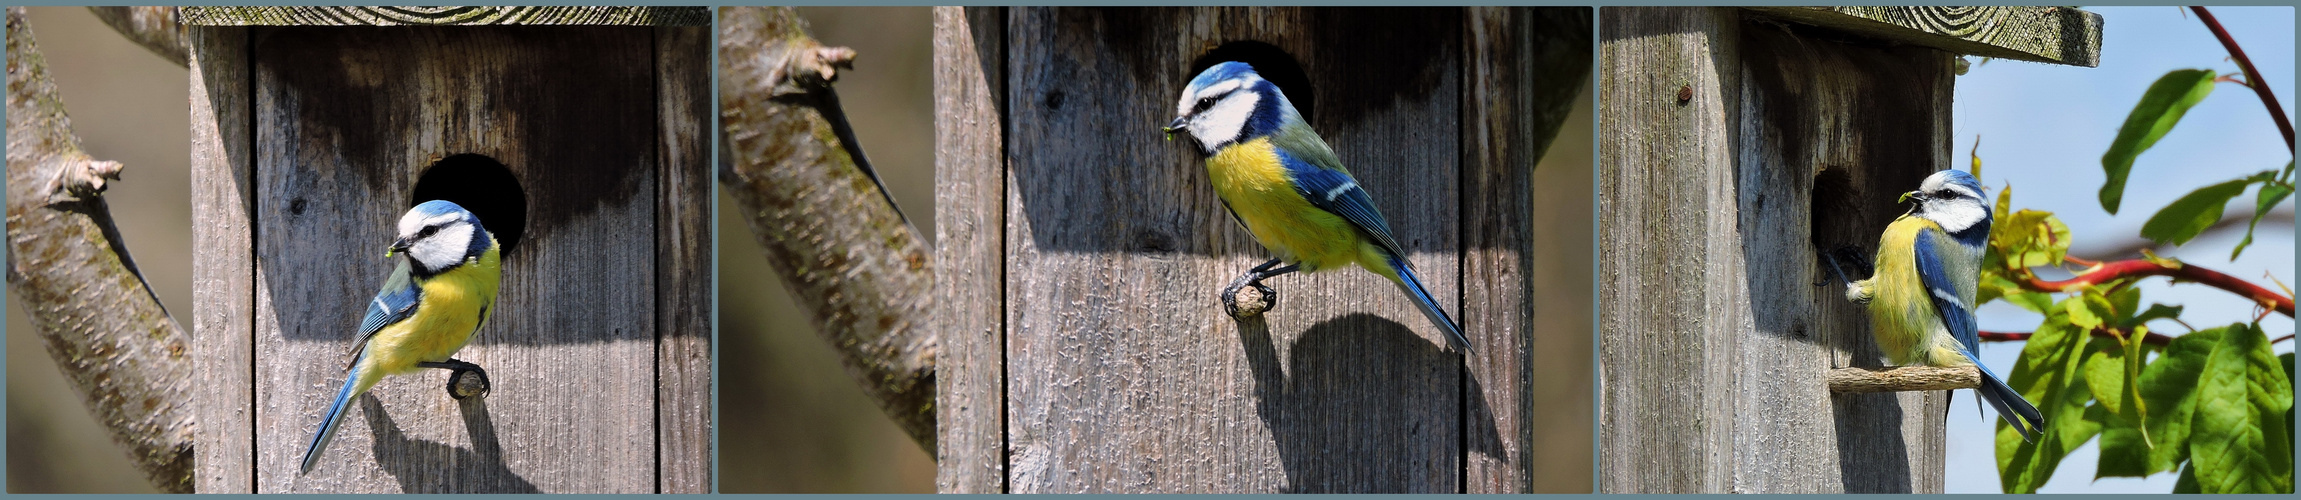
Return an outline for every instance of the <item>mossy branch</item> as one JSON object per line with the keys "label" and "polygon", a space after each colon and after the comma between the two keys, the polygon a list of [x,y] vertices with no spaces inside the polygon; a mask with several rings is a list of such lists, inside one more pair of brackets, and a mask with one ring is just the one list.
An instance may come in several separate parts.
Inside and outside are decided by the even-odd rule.
{"label": "mossy branch", "polygon": [[9,7],[6,23],[9,58],[7,186],[8,285],[18,296],[45,345],[91,413],[158,489],[171,492],[191,492],[193,465],[192,363],[187,356],[190,336],[168,315],[129,258],[101,193],[107,180],[119,179],[120,163],[90,159],[71,130],[68,116],[27,25],[24,7]]}
{"label": "mossy branch", "polygon": [[936,451],[934,363],[939,344],[932,320],[933,261],[922,237],[910,226],[871,172],[830,85],[855,56],[851,49],[823,46],[806,34],[804,21],[789,7],[726,7],[719,10],[720,97],[723,156],[718,177],[743,211],[730,216],[745,220],[786,286],[810,312],[810,319],[822,337],[841,353],[847,370],[890,417],[930,454]]}

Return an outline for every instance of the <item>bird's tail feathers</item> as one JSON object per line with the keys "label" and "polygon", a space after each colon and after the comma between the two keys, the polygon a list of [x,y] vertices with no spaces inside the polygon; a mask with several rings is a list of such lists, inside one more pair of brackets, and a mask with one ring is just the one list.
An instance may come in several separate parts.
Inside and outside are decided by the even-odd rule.
{"label": "bird's tail feathers", "polygon": [[1983,384],[1975,390],[1981,399],[1989,403],[2004,421],[2020,433],[2026,441],[2034,440],[2037,434],[2041,433],[2045,420],[2040,411],[2021,395],[1985,366],[1976,361],[1975,365],[1980,371]]}
{"label": "bird's tail feathers", "polygon": [[[320,426],[307,447],[301,466],[301,473],[309,473],[314,467],[328,445],[332,440],[346,414],[350,401],[373,385],[371,378],[361,371],[353,370],[348,373],[344,384],[335,397]],[[361,359],[355,359],[352,365],[356,367]]]}
{"label": "bird's tail feathers", "polygon": [[1397,278],[1395,282],[1410,297],[1414,299],[1417,305],[1428,318],[1445,333],[1450,343],[1465,354],[1473,353],[1469,343],[1460,326],[1446,314],[1429,293],[1409,265],[1402,257],[1391,255],[1388,263],[1393,269]]}

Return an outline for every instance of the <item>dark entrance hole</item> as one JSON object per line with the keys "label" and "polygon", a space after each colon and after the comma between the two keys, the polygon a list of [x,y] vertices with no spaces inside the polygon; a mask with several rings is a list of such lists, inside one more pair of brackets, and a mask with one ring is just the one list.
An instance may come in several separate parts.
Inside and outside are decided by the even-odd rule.
{"label": "dark entrance hole", "polygon": [[430,200],[445,200],[461,206],[478,217],[482,224],[497,240],[504,258],[509,259],[522,238],[527,217],[527,196],[517,177],[501,163],[484,155],[472,154],[458,154],[443,159],[426,168],[415,184],[411,198],[407,205],[411,207]]}

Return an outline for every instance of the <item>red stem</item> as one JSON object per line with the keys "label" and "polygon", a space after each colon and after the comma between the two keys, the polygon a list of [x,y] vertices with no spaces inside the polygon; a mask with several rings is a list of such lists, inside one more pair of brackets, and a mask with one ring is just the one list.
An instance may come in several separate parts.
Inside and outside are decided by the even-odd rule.
{"label": "red stem", "polygon": [[[2018,341],[2026,341],[2032,336],[2033,332],[2013,332],[1977,331],[1978,338],[1983,341],[1999,342]],[[2160,346],[2168,345],[2175,337],[2155,333],[2147,333],[2142,341],[2146,344]],[[2092,329],[2089,333],[2094,336],[2116,338],[2122,338],[2122,334],[2108,329],[2099,327]]]}
{"label": "red stem", "polygon": [[[2237,43],[2210,12],[2204,6],[2191,6],[2193,10],[2227,50],[2246,75],[2250,83],[2247,87],[2251,88],[2265,104],[2288,145],[2289,152],[2295,145],[2295,136],[2294,129],[2281,106],[2253,64]],[[2290,306],[2285,310],[2290,317]]]}
{"label": "red stem", "polygon": [[2058,292],[2129,277],[2168,276],[2177,282],[2186,281],[2208,285],[2247,297],[2257,303],[2290,317],[2294,317],[2294,303],[2293,299],[2226,274],[2200,267],[2189,265],[2166,266],[2147,260],[2126,260],[2098,263],[2098,267],[2091,271],[2063,281],[2044,281],[2025,271],[2015,278],[2025,289],[2046,292]]}
{"label": "red stem", "polygon": [[2271,344],[2292,340],[2295,338],[2295,334],[2289,334],[2273,340]]}

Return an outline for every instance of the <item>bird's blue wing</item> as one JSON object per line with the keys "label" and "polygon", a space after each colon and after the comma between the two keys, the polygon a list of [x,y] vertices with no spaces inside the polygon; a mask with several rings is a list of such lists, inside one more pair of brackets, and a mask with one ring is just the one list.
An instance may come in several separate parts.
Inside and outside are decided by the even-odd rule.
{"label": "bird's blue wing", "polygon": [[1972,296],[1974,283],[1959,283],[1954,276],[1976,276],[1971,263],[1962,264],[1951,261],[1951,256],[1943,254],[1966,247],[1937,229],[1929,227],[1918,230],[1914,244],[1915,264],[1922,284],[1926,289],[1935,310],[1948,331],[1960,346],[1961,354],[1974,364],[1982,375],[1982,385],[1976,389],[1982,400],[1992,406],[2006,423],[2028,440],[2039,434],[2045,420],[2040,411],[1978,359],[1978,329],[1976,321],[1963,297]]}
{"label": "bird's blue wing", "polygon": [[1281,149],[1278,155],[1294,181],[1294,188],[1316,208],[1338,215],[1351,222],[1373,238],[1377,244],[1396,255],[1405,256],[1402,246],[1396,242],[1389,226],[1364,189],[1346,172],[1335,169],[1323,168],[1305,161]]}
{"label": "bird's blue wing", "polygon": [[1937,229],[1927,227],[1919,230],[1914,245],[1915,263],[1921,283],[1926,289],[1935,310],[1953,337],[1969,353],[1978,353],[1978,337],[1976,321],[1963,297],[1971,295],[1963,292],[1974,285],[1958,283],[1953,272],[1958,271],[1973,275],[1974,269],[1949,263],[1950,256],[1942,254],[1947,250],[1945,243],[1954,245],[1948,237]]}
{"label": "bird's blue wing", "polygon": [[420,302],[421,290],[412,279],[412,270],[406,259],[400,259],[397,266],[368,307],[358,331],[359,342],[355,344],[352,358],[356,361],[367,340],[383,328],[412,316]]}

